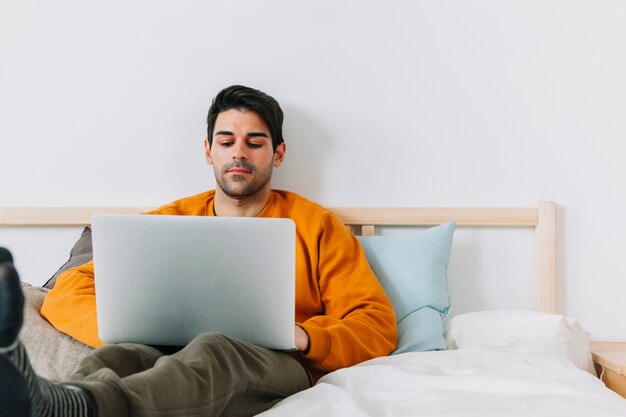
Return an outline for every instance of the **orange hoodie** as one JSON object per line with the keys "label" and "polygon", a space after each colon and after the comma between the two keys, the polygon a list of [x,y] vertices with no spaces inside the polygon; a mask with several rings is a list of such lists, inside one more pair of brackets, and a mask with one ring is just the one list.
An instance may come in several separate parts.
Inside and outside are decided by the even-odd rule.
{"label": "orange hoodie", "polygon": [[[296,194],[273,189],[269,201],[258,217],[292,218],[296,224],[296,321],[307,333],[310,339],[309,351],[298,356],[315,382],[324,373],[390,353],[397,344],[397,328],[392,306],[370,267],[358,241],[345,225],[330,211]],[[55,286],[46,296],[40,313],[59,330],[92,347],[104,345],[98,337],[97,328],[93,261],[69,270],[59,276]],[[181,199],[152,211],[146,214],[213,216],[214,190]]]}

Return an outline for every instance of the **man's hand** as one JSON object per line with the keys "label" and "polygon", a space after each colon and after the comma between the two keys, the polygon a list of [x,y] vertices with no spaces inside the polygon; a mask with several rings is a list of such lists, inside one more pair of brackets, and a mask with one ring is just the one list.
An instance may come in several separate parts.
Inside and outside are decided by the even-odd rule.
{"label": "man's hand", "polygon": [[310,343],[308,335],[304,329],[297,325],[295,325],[295,343],[297,350],[306,353],[309,348],[309,343]]}

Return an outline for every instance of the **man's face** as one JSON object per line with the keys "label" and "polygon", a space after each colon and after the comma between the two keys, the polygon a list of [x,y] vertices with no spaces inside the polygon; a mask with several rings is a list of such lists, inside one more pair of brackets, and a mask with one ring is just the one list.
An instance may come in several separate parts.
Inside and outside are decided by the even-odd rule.
{"label": "man's face", "polygon": [[265,189],[269,189],[273,167],[279,167],[284,157],[285,143],[280,144],[274,152],[272,145],[272,140],[269,129],[261,117],[251,111],[232,109],[219,113],[215,123],[211,147],[205,139],[205,150],[207,162],[213,165],[217,183],[220,189],[228,196],[235,199],[241,200],[254,196]]}

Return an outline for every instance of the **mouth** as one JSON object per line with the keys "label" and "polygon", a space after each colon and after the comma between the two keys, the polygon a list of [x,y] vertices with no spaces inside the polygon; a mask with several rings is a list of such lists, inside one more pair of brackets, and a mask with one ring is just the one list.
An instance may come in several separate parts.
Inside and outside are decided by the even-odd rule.
{"label": "mouth", "polygon": [[251,173],[249,170],[241,168],[232,168],[226,171],[227,175],[228,173],[232,174],[241,175],[249,174]]}
{"label": "mouth", "polygon": [[231,163],[224,167],[225,169],[224,174],[240,175],[244,176],[247,175],[251,175],[254,170],[254,167],[246,161],[236,161]]}

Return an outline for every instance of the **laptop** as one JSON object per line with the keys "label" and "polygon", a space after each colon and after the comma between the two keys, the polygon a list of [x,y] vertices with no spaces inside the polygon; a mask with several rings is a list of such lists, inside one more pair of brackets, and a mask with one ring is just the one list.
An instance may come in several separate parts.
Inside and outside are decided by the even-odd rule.
{"label": "laptop", "polygon": [[92,226],[97,316],[99,337],[106,343],[131,342],[152,345],[184,346],[201,333],[215,332],[271,349],[294,350],[295,296],[295,223],[290,219],[264,218],[155,215],[98,214],[93,216]]}

